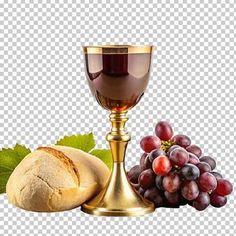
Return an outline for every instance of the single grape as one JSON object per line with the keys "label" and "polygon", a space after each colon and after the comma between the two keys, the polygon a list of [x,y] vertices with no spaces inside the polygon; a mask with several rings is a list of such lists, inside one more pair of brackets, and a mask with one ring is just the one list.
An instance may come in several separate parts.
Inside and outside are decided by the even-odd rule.
{"label": "single grape", "polygon": [[157,175],[155,179],[155,183],[157,188],[162,191],[164,190],[163,183],[163,178],[165,177]]}
{"label": "single grape", "polygon": [[216,166],[216,162],[215,161],[212,157],[208,156],[204,156],[200,158],[200,162],[204,162],[209,164],[211,168],[211,170],[214,170]]}
{"label": "single grape", "polygon": [[200,189],[204,192],[211,192],[216,189],[217,183],[217,181],[215,177],[211,173],[207,172],[206,172],[202,174],[201,174],[198,180],[198,184]]}
{"label": "single grape", "polygon": [[145,189],[149,188],[153,186],[154,186],[155,182],[155,176],[154,172],[150,169],[146,169],[148,170],[144,170],[139,176],[138,181],[141,187]]}
{"label": "single grape", "polygon": [[181,196],[180,196],[179,192],[169,193],[171,192],[166,191],[165,190],[164,195],[167,200],[167,206],[172,205],[170,206],[174,205],[176,206],[180,205]]}
{"label": "single grape", "polygon": [[188,163],[196,165],[196,164],[200,162],[199,158],[194,154],[189,152],[188,151],[189,157],[189,159]]}
{"label": "single grape", "polygon": [[136,165],[134,166],[128,171],[127,176],[130,182],[136,184],[138,183],[138,178],[141,172],[141,169],[139,165]]}
{"label": "single grape", "polygon": [[172,151],[177,148],[182,148],[178,145],[172,145],[169,149],[167,153],[168,157]]}
{"label": "single grape", "polygon": [[214,175],[217,180],[220,179],[224,178],[223,177],[219,172],[217,172],[211,171],[213,172],[209,172]]}
{"label": "single grape", "polygon": [[210,201],[211,205],[218,208],[224,206],[227,202],[227,198],[223,196],[221,196],[215,193],[214,193],[210,195]]}
{"label": "single grape", "polygon": [[175,135],[172,139],[173,142],[178,145],[184,148],[185,148],[191,144],[191,141],[189,137],[185,135],[179,134],[180,135]]}
{"label": "single grape", "polygon": [[200,192],[197,198],[193,201],[192,206],[196,209],[200,211],[201,211],[207,208],[210,204],[210,198],[208,193],[204,192]]}
{"label": "single grape", "polygon": [[198,158],[201,157],[202,153],[202,152],[201,148],[196,145],[189,145],[191,146],[187,146],[186,149],[188,152],[192,153],[198,157]]}
{"label": "single grape", "polygon": [[200,171],[200,174],[207,172],[211,172],[211,168],[209,164],[205,162],[200,162],[196,164],[196,165]]}
{"label": "single grape", "polygon": [[156,187],[152,187],[154,188],[147,189],[144,194],[144,198],[154,203],[155,207],[159,207],[163,206],[164,202],[164,200],[161,193],[160,192]]}
{"label": "single grape", "polygon": [[157,156],[159,157],[155,158],[152,164],[152,168],[156,175],[164,176],[168,174],[172,168],[172,167],[171,163],[168,157],[166,156]]}
{"label": "single grape", "polygon": [[191,164],[185,164],[180,171],[180,174],[187,180],[195,180],[200,176],[200,172],[198,168],[195,165]]}
{"label": "single grape", "polygon": [[140,159],[140,166],[141,170],[144,170],[144,163],[145,159],[148,154],[149,153],[143,153]]}
{"label": "single grape", "polygon": [[141,187],[139,187],[138,192],[141,196],[144,196],[144,194],[146,190]]}
{"label": "single grape", "polygon": [[187,151],[182,148],[178,148],[174,149],[170,154],[170,157],[169,157],[172,164],[173,165],[180,167],[184,166],[188,161],[189,160],[189,156]]}
{"label": "single grape", "polygon": [[165,156],[166,155],[165,151],[164,151],[161,149],[155,149],[148,154],[150,162],[153,162],[154,159],[159,156],[164,155]]}
{"label": "single grape", "polygon": [[153,150],[155,149],[159,149],[161,146],[161,141],[158,137],[154,136],[150,136],[152,135],[144,137],[143,137],[140,142],[140,145],[143,150],[148,153],[149,153]]}
{"label": "single grape", "polygon": [[197,183],[194,181],[188,181],[184,182],[181,189],[181,193],[184,198],[190,201],[191,201],[197,198],[199,194],[199,191]]}
{"label": "single grape", "polygon": [[144,163],[141,169],[141,171],[148,169],[151,169],[152,168],[152,164],[149,159],[148,155],[147,155],[144,160]]}
{"label": "single grape", "polygon": [[168,122],[164,121],[159,121],[161,122],[158,122],[155,128],[155,132],[156,134],[160,139],[165,141],[170,140],[173,135],[173,131],[171,126]]}
{"label": "single grape", "polygon": [[229,195],[233,190],[233,186],[228,180],[224,179],[219,179],[217,181],[217,185],[216,190],[215,192],[219,195],[224,196]]}
{"label": "single grape", "polygon": [[176,173],[170,173],[164,177],[163,180],[163,186],[165,190],[171,193],[173,193],[177,191],[180,187],[180,179],[178,174]]}

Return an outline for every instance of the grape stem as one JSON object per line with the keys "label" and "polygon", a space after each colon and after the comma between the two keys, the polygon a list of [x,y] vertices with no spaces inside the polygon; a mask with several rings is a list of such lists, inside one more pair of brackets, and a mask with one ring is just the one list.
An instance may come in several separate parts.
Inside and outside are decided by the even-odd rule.
{"label": "grape stem", "polygon": [[161,141],[161,149],[166,152],[168,152],[169,148],[175,144],[173,141],[169,140],[167,141]]}

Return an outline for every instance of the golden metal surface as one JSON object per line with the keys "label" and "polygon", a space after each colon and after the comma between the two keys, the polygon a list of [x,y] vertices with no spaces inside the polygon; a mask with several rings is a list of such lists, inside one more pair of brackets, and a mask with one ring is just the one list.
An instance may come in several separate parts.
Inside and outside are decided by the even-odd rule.
{"label": "golden metal surface", "polygon": [[146,214],[154,211],[154,204],[146,200],[136,193],[132,188],[127,179],[124,166],[125,153],[127,145],[130,139],[130,135],[125,131],[125,124],[128,119],[126,116],[126,112],[118,112],[112,111],[110,115],[110,119],[112,124],[111,132],[107,134],[106,138],[110,145],[112,153],[113,159],[113,168],[110,179],[108,182],[106,187],[94,198],[82,206],[82,211],[90,214],[108,216],[138,216]]}
{"label": "golden metal surface", "polygon": [[134,45],[103,45],[99,46],[84,46],[83,49],[85,54],[134,54],[147,53],[151,53],[153,48],[153,46],[145,45],[146,46]]}
{"label": "golden metal surface", "polygon": [[[82,205],[82,211],[90,214],[108,216],[139,216],[154,211],[154,204],[146,200],[134,191],[127,179],[124,165],[126,148],[131,136],[125,130],[125,124],[128,119],[126,116],[127,111],[135,105],[140,99],[144,92],[148,82],[151,59],[153,47],[149,46],[119,45],[106,45],[104,46],[87,46],[83,47],[85,55],[86,71],[86,75],[91,91],[101,106],[111,111],[110,118],[112,125],[111,132],[107,134],[106,138],[110,145],[113,158],[113,169],[109,180],[105,188],[95,197],[91,200]],[[100,56],[104,54],[133,54],[131,55],[112,55]]]}

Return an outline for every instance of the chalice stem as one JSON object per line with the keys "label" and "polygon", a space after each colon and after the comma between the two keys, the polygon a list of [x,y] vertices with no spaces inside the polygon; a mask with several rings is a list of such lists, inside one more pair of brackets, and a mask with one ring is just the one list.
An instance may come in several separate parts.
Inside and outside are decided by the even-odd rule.
{"label": "chalice stem", "polygon": [[127,145],[130,140],[130,136],[125,130],[125,123],[126,123],[128,119],[126,116],[126,111],[119,112],[115,111],[112,111],[110,115],[110,120],[112,124],[112,128],[110,133],[107,134],[106,138],[110,145],[111,150],[114,163],[119,162],[117,163],[124,162]]}
{"label": "chalice stem", "polygon": [[125,158],[125,154],[127,145],[130,140],[130,136],[125,130],[125,124],[128,119],[126,116],[127,111],[112,111],[110,115],[110,119],[112,124],[112,130],[107,134],[106,138],[110,145],[111,150],[113,158],[113,167],[111,175],[106,187],[94,198],[82,206],[82,210],[87,213],[96,215],[113,216],[136,216],[145,214],[154,211],[154,205],[150,202],[143,198],[134,191],[127,178],[126,175],[124,162]]}

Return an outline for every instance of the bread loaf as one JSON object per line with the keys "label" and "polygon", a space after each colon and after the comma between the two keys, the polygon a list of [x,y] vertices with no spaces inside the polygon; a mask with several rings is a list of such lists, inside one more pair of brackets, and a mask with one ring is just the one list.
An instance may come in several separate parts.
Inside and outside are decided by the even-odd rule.
{"label": "bread loaf", "polygon": [[98,193],[105,185],[109,177],[110,173],[108,168],[101,160],[96,157],[77,149],[58,145],[59,146],[43,147],[39,148],[25,157],[15,169],[7,182],[6,191],[9,201],[16,206],[25,209],[25,210],[45,212],[61,211],[74,208],[80,205]]}

